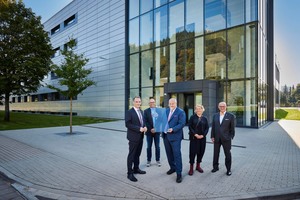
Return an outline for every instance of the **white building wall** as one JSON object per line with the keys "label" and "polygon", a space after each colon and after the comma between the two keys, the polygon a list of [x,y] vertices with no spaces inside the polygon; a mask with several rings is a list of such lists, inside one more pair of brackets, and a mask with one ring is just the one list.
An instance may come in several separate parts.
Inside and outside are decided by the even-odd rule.
{"label": "white building wall", "polygon": [[[89,59],[89,63],[85,66],[93,70],[89,78],[95,81],[97,84],[86,89],[73,103],[73,111],[82,116],[89,116],[124,119],[125,97],[125,1],[121,0],[73,0],[73,1],[47,21],[44,24],[45,31],[49,32],[60,23],[62,28],[64,21],[73,15],[77,13],[77,22],[67,27],[52,35],[50,33],[51,43],[53,48],[62,47],[68,42],[70,37],[77,39],[77,47],[75,51],[78,54],[84,53],[85,57]],[[69,106],[68,101],[44,101],[42,102],[34,102],[14,103],[10,105],[11,110],[59,111],[69,111]],[[55,92],[45,87],[38,89],[37,94]],[[57,80],[51,80],[50,74],[44,81],[49,84],[55,84],[57,87]],[[58,64],[64,59],[62,55],[53,58],[53,63]]]}

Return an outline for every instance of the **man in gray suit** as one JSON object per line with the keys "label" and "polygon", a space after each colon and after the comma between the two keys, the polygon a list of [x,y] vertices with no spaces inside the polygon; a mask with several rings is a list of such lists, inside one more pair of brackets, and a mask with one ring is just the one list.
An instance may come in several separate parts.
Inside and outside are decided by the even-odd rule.
{"label": "man in gray suit", "polygon": [[232,174],[231,169],[232,158],[231,155],[231,142],[235,135],[235,116],[231,113],[227,112],[227,106],[225,102],[220,102],[218,106],[220,112],[215,114],[213,117],[212,123],[211,134],[211,139],[214,145],[213,166],[212,172],[214,173],[215,172],[219,170],[219,159],[220,147],[223,146],[223,148],[225,156],[225,165],[227,170],[226,174],[229,176]]}
{"label": "man in gray suit", "polygon": [[141,151],[142,151],[143,142],[144,134],[147,130],[144,119],[142,110],[140,110],[141,102],[141,98],[139,97],[134,97],[133,100],[133,107],[129,110],[126,112],[125,119],[125,124],[127,128],[127,138],[129,141],[129,151],[127,159],[127,178],[135,183],[137,180],[133,174],[145,174],[147,173],[139,168]]}

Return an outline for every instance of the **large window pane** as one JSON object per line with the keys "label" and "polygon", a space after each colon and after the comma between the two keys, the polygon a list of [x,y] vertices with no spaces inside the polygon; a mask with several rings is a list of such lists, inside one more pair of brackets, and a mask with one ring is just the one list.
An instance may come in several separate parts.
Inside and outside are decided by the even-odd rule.
{"label": "large window pane", "polygon": [[162,87],[158,87],[154,89],[156,90],[155,91],[154,98],[155,98],[157,107],[166,107],[164,104],[164,88]]}
{"label": "large window pane", "polygon": [[130,56],[130,81],[129,79],[130,83],[130,88],[138,88],[139,86],[139,73],[140,75],[139,68],[139,54],[134,54]]}
{"label": "large window pane", "polygon": [[203,37],[198,37],[200,38],[195,38],[195,80],[200,80],[204,78],[204,50]]}
{"label": "large window pane", "polygon": [[154,13],[154,20],[155,26],[154,24],[155,29],[154,34],[154,39],[156,46],[159,46],[167,44],[168,28],[168,24],[167,5],[157,9]]}
{"label": "large window pane", "polygon": [[129,0],[129,19],[131,19],[139,15],[139,0]]}
{"label": "large window pane", "polygon": [[244,115],[245,95],[245,88],[244,81],[231,81],[229,82],[228,82],[227,101],[228,107],[228,111],[232,112],[236,117],[236,121],[237,125],[241,126],[245,124]]}
{"label": "large window pane", "polygon": [[247,80],[245,84],[245,121],[244,125],[249,126],[257,127],[257,96],[256,89],[257,83],[255,79],[251,80]]}
{"label": "large window pane", "polygon": [[167,45],[166,47],[162,47],[158,48],[155,49],[155,62],[154,60],[155,66],[155,86],[163,86],[165,82],[166,83],[168,82],[169,56],[169,48]]}
{"label": "large window pane", "polygon": [[141,91],[142,94],[141,95],[142,104],[141,105],[141,109],[144,110],[149,107],[149,98],[152,97],[153,97],[153,87],[149,87],[151,88],[142,88]]}
{"label": "large window pane", "polygon": [[154,5],[155,3],[154,7],[156,8],[161,6],[167,3],[169,1],[167,0],[154,0]]}
{"label": "large window pane", "polygon": [[170,82],[179,82],[184,81],[185,77],[185,42],[177,42],[176,44],[172,44],[170,47]]}
{"label": "large window pane", "polygon": [[246,23],[250,22],[255,21],[258,19],[257,13],[258,7],[257,9],[258,5],[257,0],[247,0],[245,1],[246,7]]}
{"label": "large window pane", "polygon": [[194,80],[195,72],[195,40],[194,38],[186,41],[185,56],[185,64],[183,61],[183,65],[185,68],[185,80],[183,81],[187,81]]}
{"label": "large window pane", "polygon": [[246,26],[246,38],[245,42],[246,54],[246,77],[256,77],[257,61],[257,43],[256,26],[255,24],[251,24]]}
{"label": "large window pane", "polygon": [[245,66],[244,61],[244,51],[245,47],[244,36],[244,26],[236,28],[230,29],[228,31],[228,44],[227,48],[228,56],[228,79],[244,78],[244,71]]}
{"label": "large window pane", "polygon": [[153,51],[152,50],[148,51],[142,52],[141,57],[141,77],[142,87],[154,86],[153,85]]}
{"label": "large window pane", "polygon": [[141,0],[140,3],[141,13],[139,14],[142,14],[149,11],[153,9],[153,0]]}
{"label": "large window pane", "polygon": [[135,18],[135,19],[129,21],[129,43],[130,53],[138,52],[139,50],[139,18]]}
{"label": "large window pane", "polygon": [[186,29],[188,36],[192,37],[197,36],[203,34],[203,0],[187,0],[186,3]]}
{"label": "large window pane", "polygon": [[226,35],[225,31],[221,31],[223,32],[214,33],[206,36],[205,39],[205,78],[208,79],[213,79],[218,80],[227,78],[226,77]]}
{"label": "large window pane", "polygon": [[227,28],[239,25],[244,24],[244,1],[240,0],[227,0]]}
{"label": "large window pane", "polygon": [[146,14],[141,16],[140,31],[140,36],[141,40],[140,42],[141,46],[141,50],[143,50],[151,48],[153,44],[153,12],[150,12]]}
{"label": "large window pane", "polygon": [[184,36],[184,4],[183,0],[180,0],[170,3],[170,9],[169,7],[170,12],[169,21],[170,22],[169,27],[169,32],[170,42],[175,42],[178,40],[182,40]]}
{"label": "large window pane", "polygon": [[223,29],[225,29],[226,25],[226,8],[225,1],[223,0],[206,0],[205,3],[205,31],[207,32],[211,32]]}

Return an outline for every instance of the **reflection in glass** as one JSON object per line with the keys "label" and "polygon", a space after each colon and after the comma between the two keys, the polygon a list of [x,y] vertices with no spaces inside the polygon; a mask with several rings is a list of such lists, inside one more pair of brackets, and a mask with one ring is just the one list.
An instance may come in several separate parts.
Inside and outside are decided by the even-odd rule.
{"label": "reflection in glass", "polygon": [[245,1],[246,7],[246,23],[256,21],[258,18],[257,13],[258,7],[257,9],[258,5],[258,1],[257,3],[258,0],[247,0]]}
{"label": "reflection in glass", "polygon": [[151,48],[153,44],[153,12],[149,12],[149,13],[142,15],[140,19],[141,19],[140,28],[140,38],[141,50],[143,50]]}
{"label": "reflection in glass", "polygon": [[203,41],[203,37],[198,37],[200,38],[195,38],[195,78],[193,79],[198,80],[200,80],[204,78],[203,74],[204,72],[204,50],[203,52],[204,46]]}
{"label": "reflection in glass", "polygon": [[156,46],[159,46],[167,44],[168,28],[168,24],[167,5],[155,10],[154,15],[154,28],[155,26],[154,35],[154,39]]}
{"label": "reflection in glass", "polygon": [[140,86],[144,87],[153,86],[153,75],[154,77],[153,70],[153,51],[151,50],[149,51],[145,51],[141,53],[141,81],[142,85]]}
{"label": "reflection in glass", "polygon": [[192,37],[202,35],[203,33],[203,0],[187,0],[186,3],[186,29],[188,36],[188,37]]}
{"label": "reflection in glass", "polygon": [[236,28],[230,29],[228,31],[228,79],[244,78],[244,67],[245,69],[244,60],[244,51],[245,47],[244,34],[244,26],[241,26]]}
{"label": "reflection in glass", "polygon": [[155,86],[163,86],[165,82],[166,84],[168,81],[168,77],[169,59],[169,48],[167,45],[166,47],[162,47],[158,48],[155,49],[155,56],[154,60],[155,66]]}
{"label": "reflection in glass", "polygon": [[129,0],[129,19],[131,19],[139,15],[139,0]]}
{"label": "reflection in glass", "polygon": [[240,126],[243,125],[244,125],[244,114],[245,96],[244,81],[228,81],[227,84],[228,91],[227,93],[227,97],[228,111],[232,112],[236,117],[236,124]]}
{"label": "reflection in glass", "polygon": [[140,75],[139,70],[139,55],[138,53],[136,54],[130,55],[130,62],[129,66],[130,70],[130,88],[138,88],[139,86],[139,73]]}
{"label": "reflection in glass", "polygon": [[226,35],[225,31],[221,31],[223,32],[214,33],[206,36],[205,39],[205,75],[206,79],[213,79],[218,80],[226,78]]}
{"label": "reflection in glass", "polygon": [[153,0],[148,0],[144,1],[146,0],[141,0],[140,3],[141,3],[140,7],[141,9],[141,13],[139,14],[142,14],[149,11],[153,9]]}
{"label": "reflection in glass", "polygon": [[256,30],[256,26],[255,24],[251,24],[246,26],[246,46],[245,44],[246,50],[246,77],[256,77],[257,61],[257,41]]}
{"label": "reflection in glass", "polygon": [[184,36],[183,34],[179,35],[179,33],[184,32],[184,2],[183,0],[180,0],[170,3],[169,8],[170,13],[169,16],[169,34],[170,42],[176,42],[177,40],[184,39],[183,36]]}
{"label": "reflection in glass", "polygon": [[139,50],[139,18],[135,18],[135,19],[129,21],[129,48],[130,53],[138,52]]}
{"label": "reflection in glass", "polygon": [[[184,53],[185,51],[185,64],[183,61],[183,69],[185,72],[185,79],[182,81],[187,81],[194,80],[195,72],[195,39],[193,38],[191,39],[186,41],[186,47]],[[185,65],[185,70],[184,68]]]}
{"label": "reflection in glass", "polygon": [[226,8],[225,1],[223,0],[206,0],[205,3],[205,29],[206,33],[213,32],[218,30],[225,29],[226,25]]}
{"label": "reflection in glass", "polygon": [[151,97],[153,97],[153,87],[150,87],[146,88],[142,88],[141,91],[141,96],[142,100],[141,98],[142,102],[141,109],[144,110],[149,107],[149,103],[148,105],[149,99]]}
{"label": "reflection in glass", "polygon": [[167,0],[154,0],[154,5],[155,3],[154,7],[156,8],[161,6],[167,3],[169,1]]}
{"label": "reflection in glass", "polygon": [[227,0],[227,28],[239,25],[244,24],[244,1],[231,0]]}

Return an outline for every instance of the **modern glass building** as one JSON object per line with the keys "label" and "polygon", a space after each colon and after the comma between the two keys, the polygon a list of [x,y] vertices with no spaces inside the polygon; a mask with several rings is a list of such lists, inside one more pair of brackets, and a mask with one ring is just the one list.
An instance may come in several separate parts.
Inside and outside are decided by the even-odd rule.
{"label": "modern glass building", "polygon": [[[237,116],[237,126],[252,127],[258,127],[274,119],[274,95],[275,87],[279,80],[279,71],[275,70],[273,43],[273,0],[128,0],[124,1],[116,0],[74,0],[45,23],[45,29],[49,34],[53,48],[57,50],[53,58],[53,63],[59,63],[62,58],[58,50],[63,49],[70,36],[77,40],[77,53],[84,53],[90,60],[87,66],[94,70],[90,77],[98,84],[88,89],[74,101],[74,111],[79,115],[124,119],[124,112],[131,106],[132,98],[137,95],[141,96],[144,110],[148,105],[149,97],[155,97],[158,106],[167,107],[169,97],[176,97],[178,101],[178,106],[184,109],[188,117],[193,114],[195,104],[203,104],[206,110],[204,114],[211,120],[213,115],[217,110],[217,104],[221,101],[227,101],[228,109]],[[25,97],[12,97],[11,108],[17,110],[69,111],[68,101],[58,93],[44,87],[37,92]],[[46,83],[57,84],[57,77],[51,72],[45,79]]]}
{"label": "modern glass building", "polygon": [[268,120],[273,120],[273,90],[274,74],[273,47],[273,1],[263,0],[149,0],[145,1],[139,0],[128,0],[128,42],[129,48],[127,53],[129,56],[126,64],[127,74],[127,98],[139,94],[145,103],[151,95],[155,98],[158,104],[163,107],[167,105],[169,97],[176,97],[180,107],[184,109],[188,117],[193,114],[195,104],[203,104],[206,109],[205,113],[211,122],[213,113],[217,112],[217,104],[221,101],[227,101],[228,109],[237,116],[237,126],[258,127],[264,124]]}

